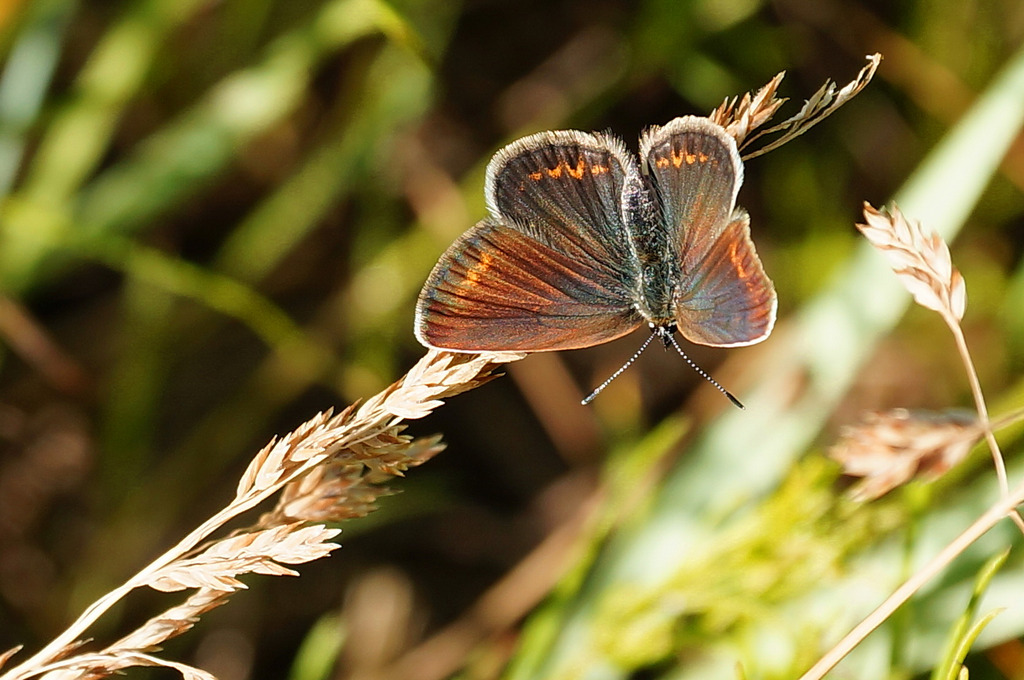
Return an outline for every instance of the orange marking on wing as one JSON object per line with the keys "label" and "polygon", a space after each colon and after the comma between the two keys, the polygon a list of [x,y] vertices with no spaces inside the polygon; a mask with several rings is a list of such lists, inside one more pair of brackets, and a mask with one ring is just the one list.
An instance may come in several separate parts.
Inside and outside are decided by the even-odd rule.
{"label": "orange marking on wing", "polygon": [[746,273],[744,269],[742,259],[739,254],[738,247],[738,242],[735,241],[729,244],[729,258],[734,267],[741,278],[746,278]]}
{"label": "orange marking on wing", "polygon": [[697,154],[690,153],[686,153],[685,158],[687,164],[692,165],[696,162],[698,158]]}
{"label": "orange marking on wing", "polygon": [[546,175],[551,178],[556,179],[561,178],[564,172],[575,179],[582,179],[587,173],[588,167],[592,175],[605,174],[611,171],[610,167],[606,165],[588,165],[586,159],[579,157],[575,166],[569,165],[568,161],[562,160],[553,168],[545,168],[528,174],[529,178],[534,181],[539,181]]}
{"label": "orange marking on wing", "polygon": [[729,258],[737,273],[740,279],[743,280],[748,290],[752,290],[756,285],[756,281],[752,277],[752,272],[746,268],[743,256],[739,251],[740,243],[737,241],[730,244],[729,249]]}
{"label": "orange marking on wing", "polygon": [[578,159],[575,169],[569,166],[563,162],[569,175],[576,179],[582,179],[585,173],[586,167],[586,162],[582,157]]}
{"label": "orange marking on wing", "polygon": [[481,253],[480,257],[476,265],[467,271],[466,278],[466,282],[468,286],[476,286],[486,271],[491,268],[493,261],[492,256],[487,253]]}
{"label": "orange marking on wing", "polygon": [[664,157],[660,157],[655,160],[656,167],[661,168],[666,168],[670,164],[670,160]]}

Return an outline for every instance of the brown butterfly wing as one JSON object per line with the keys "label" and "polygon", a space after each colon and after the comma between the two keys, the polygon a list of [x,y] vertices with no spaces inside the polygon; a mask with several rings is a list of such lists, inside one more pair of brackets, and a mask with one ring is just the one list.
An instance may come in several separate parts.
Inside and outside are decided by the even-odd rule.
{"label": "brown butterfly wing", "polygon": [[756,343],[767,337],[773,328],[776,314],[776,297],[773,285],[765,273],[750,238],[748,215],[739,211],[706,251],[701,251],[702,259],[695,261],[685,280],[686,285],[680,285],[675,295],[675,306],[678,329],[691,342],[713,346],[738,346]]}
{"label": "brown butterfly wing", "polygon": [[633,303],[638,264],[631,250],[621,211],[621,193],[628,174],[637,172],[634,161],[615,138],[572,131],[540,133],[515,142],[498,153],[488,167],[486,198],[492,217],[481,222],[455,242],[440,259],[421,292],[417,308],[416,335],[426,346],[459,351],[539,351],[588,347],[625,335],[642,323]]}
{"label": "brown butterfly wing", "polygon": [[623,298],[617,281],[591,262],[561,253],[512,228],[485,220],[463,235],[441,258],[421,292],[417,308],[416,334],[421,343],[431,347],[460,351],[537,351],[581,348],[608,341],[629,333],[640,324],[640,317]]}

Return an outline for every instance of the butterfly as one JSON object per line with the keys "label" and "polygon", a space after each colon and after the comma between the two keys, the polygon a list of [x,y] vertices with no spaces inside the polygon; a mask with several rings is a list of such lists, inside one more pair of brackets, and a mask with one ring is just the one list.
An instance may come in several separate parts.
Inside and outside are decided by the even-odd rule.
{"label": "butterfly", "polygon": [[774,325],[777,303],[774,287],[764,270],[750,236],[748,213],[735,205],[744,168],[735,141],[723,128],[705,117],[686,116],[647,130],[640,139],[639,157],[628,152],[622,140],[610,134],[575,131],[546,131],[519,139],[498,151],[487,166],[485,192],[488,215],[456,240],[440,258],[419,294],[415,320],[415,336],[426,347],[462,352],[563,350],[588,347],[626,336],[646,322],[652,333],[633,359],[656,337],[682,351],[674,339],[676,331],[692,343],[718,347],[746,346],[767,338]]}

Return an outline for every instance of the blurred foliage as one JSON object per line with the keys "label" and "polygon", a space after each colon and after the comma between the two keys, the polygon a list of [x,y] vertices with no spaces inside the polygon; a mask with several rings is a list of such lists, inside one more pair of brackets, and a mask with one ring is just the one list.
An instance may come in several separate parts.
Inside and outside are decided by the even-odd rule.
{"label": "blurred foliage", "polygon": [[[970,406],[969,388],[941,322],[915,308],[892,330],[906,300],[881,269],[870,269],[853,226],[864,200],[882,204],[901,188],[902,207],[950,236],[970,294],[965,329],[995,416],[1024,400],[1024,148],[1013,115],[939,145],[1018,57],[1024,38],[1024,5],[1017,0],[842,3],[831,0],[578,0],[462,3],[431,0],[120,0],[11,0],[0,4],[0,438],[0,647],[45,642],[75,614],[225,502],[247,460],[266,440],[313,414],[372,394],[399,376],[423,352],[411,333],[414,299],[438,254],[483,214],[483,169],[495,149],[520,135],[548,128],[610,129],[627,139],[678,115],[704,112],[786,70],[787,116],[828,77],[846,83],[872,51],[886,56],[867,91],[804,137],[748,164],[739,202],[751,212],[755,242],[779,292],[781,325],[763,346],[727,351],[692,347],[692,357],[748,403],[748,411],[715,416],[729,406],[673,355],[651,351],[586,409],[577,402],[634,351],[640,336],[579,352],[535,356],[509,367],[509,377],[452,402],[414,431],[444,431],[450,450],[413,474],[380,512],[345,528],[343,551],[292,580],[260,580],[167,650],[227,679],[361,677],[414,649],[418,678],[438,667],[464,668],[464,677],[493,677],[511,661],[514,677],[734,677],[737,661],[748,678],[792,677],[993,500],[996,494],[984,453],[933,487],[914,486],[869,506],[853,507],[821,449],[864,408]],[[843,669],[846,677],[911,677],[938,665],[948,640],[974,639],[972,590],[988,559],[1019,538],[1008,525],[991,534],[864,645]],[[539,610],[525,588],[506,625],[491,630],[483,596],[549,536],[594,505],[575,537],[572,565],[548,562],[539,583],[562,577]],[[988,622],[966,663],[975,679],[1024,675],[1024,610],[1018,603]],[[985,590],[994,602],[1020,602],[1024,571],[1016,550]],[[162,599],[142,593],[96,629],[100,639],[134,624]],[[485,627],[453,648],[417,646],[452,622]],[[786,353],[818,360],[806,374],[759,382]],[[1019,479],[1020,428],[1001,437]]]}

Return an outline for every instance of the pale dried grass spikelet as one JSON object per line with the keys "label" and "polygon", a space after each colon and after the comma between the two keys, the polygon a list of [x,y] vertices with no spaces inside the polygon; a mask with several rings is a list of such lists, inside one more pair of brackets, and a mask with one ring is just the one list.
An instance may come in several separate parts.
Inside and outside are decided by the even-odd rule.
{"label": "pale dried grass spikelet", "polygon": [[[307,521],[337,521],[364,516],[373,510],[377,499],[392,492],[381,483],[394,476],[401,476],[402,469],[421,464],[443,449],[439,436],[410,440],[402,434],[391,437],[380,436],[372,443],[385,456],[401,463],[388,465],[393,472],[368,470],[364,465],[339,458],[317,466],[301,477],[285,486],[275,508],[260,519],[259,526],[274,526],[300,519]],[[370,442],[360,442],[358,448],[368,448]],[[389,447],[393,449],[389,454],[384,450]]]}
{"label": "pale dried grass spikelet", "polygon": [[199,588],[182,603],[163,612],[148,621],[141,627],[107,647],[104,652],[115,653],[121,650],[132,650],[144,652],[153,652],[158,650],[161,644],[172,638],[184,633],[191,629],[203,614],[226,603],[232,591]]}
{"label": "pale dried grass spikelet", "polygon": [[771,119],[781,106],[788,100],[784,98],[776,98],[776,93],[786,73],[780,72],[754,94],[746,93],[741,97],[728,98],[708,116],[711,120],[724,128],[736,141],[739,147],[743,146],[748,136]]}
{"label": "pale dried grass spikelet", "polygon": [[828,80],[804,104],[798,113],[777,125],[754,134],[755,130],[766,124],[786,101],[775,96],[785,72],[780,73],[753,95],[747,93],[741,98],[727,99],[708,116],[714,122],[724,127],[729,134],[734,137],[741,151],[752,142],[766,135],[781,134],[777,138],[754,151],[744,153],[742,159],[746,160],[766,153],[781,146],[819,123],[860,92],[872,80],[881,60],[881,55],[877,53],[866,57],[868,61],[854,80],[840,89],[834,81]]}
{"label": "pale dried grass spikelet", "polygon": [[959,323],[964,315],[966,303],[966,288],[964,280],[960,273],[952,264],[948,246],[935,232],[925,229],[917,220],[908,220],[895,204],[886,214],[879,211],[865,202],[864,213],[866,224],[857,224],[858,228],[868,241],[888,259],[891,267],[919,305],[938,312],[951,324]]}
{"label": "pale dried grass spikelet", "polygon": [[217,680],[212,674],[190,665],[162,659],[153,655],[137,652],[125,651],[114,654],[90,653],[75,657],[76,663],[65,668],[48,672],[41,676],[44,680],[96,680],[118,674],[125,669],[133,667],[162,667],[169,668],[179,673],[184,680]]}
{"label": "pale dried grass spikelet", "polygon": [[162,659],[151,655],[160,650],[160,645],[172,638],[187,632],[199,619],[201,615],[225,603],[231,592],[200,588],[181,604],[168,610],[148,621],[138,629],[99,652],[80,654],[54,664],[58,669],[49,672],[42,676],[46,680],[57,680],[107,677],[131,666],[164,666],[176,670],[185,678],[201,678],[205,680],[215,680],[212,675],[189,665]]}
{"label": "pale dried grass spikelet", "polygon": [[291,479],[285,487],[274,509],[260,519],[258,526],[268,527],[300,521],[337,521],[365,515],[373,509],[376,499],[390,491],[380,483],[430,459],[443,448],[439,437],[413,438],[403,434],[403,420],[423,418],[447,398],[481,385],[494,378],[493,371],[499,364],[523,358],[524,354],[512,353],[478,355],[431,350],[405,377],[358,407],[351,407],[329,421],[339,432],[337,452],[320,465],[310,467],[301,475]]}
{"label": "pale dried grass spikelet", "polygon": [[340,529],[330,529],[320,525],[305,526],[299,522],[262,530],[247,532],[217,541],[197,556],[178,560],[153,573],[146,584],[156,590],[167,592],[198,588],[230,592],[247,587],[236,577],[249,573],[268,575],[299,575],[285,564],[299,564],[322,558],[340,545],[328,541],[340,533]]}
{"label": "pale dried grass spikelet", "polygon": [[[438,436],[416,439],[403,434],[404,420],[425,417],[445,399],[490,381],[499,365],[524,357],[518,353],[465,354],[431,350],[400,380],[360,405],[353,405],[336,415],[321,413],[289,433],[268,443],[254,458],[242,476],[231,503],[131,579],[90,606],[75,623],[34,656],[4,673],[0,680],[20,680],[39,676],[53,680],[105,677],[132,666],[165,666],[190,679],[214,680],[206,671],[152,655],[166,640],[186,632],[203,613],[225,602],[231,593],[246,586],[238,578],[245,574],[296,575],[291,567],[326,556],[339,545],[330,541],[340,532],[319,523],[365,515],[388,489],[380,484],[425,461],[442,449]],[[81,652],[83,634],[102,614],[134,588],[146,586],[164,592],[195,590],[186,601],[157,615],[136,630],[99,652]],[[277,504],[251,527],[218,539],[209,538],[229,521],[281,492]],[[12,650],[0,658],[3,662],[18,650]]]}
{"label": "pale dried grass spikelet", "polygon": [[937,479],[962,460],[985,433],[974,413],[962,410],[951,410],[938,412],[910,410],[900,408],[884,412],[866,413],[859,424],[842,428],[838,442],[831,447],[828,455],[841,464],[844,474],[864,478],[850,490],[856,500],[873,500],[914,478]]}

